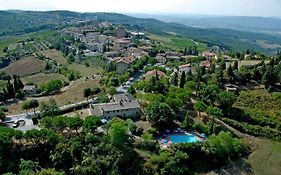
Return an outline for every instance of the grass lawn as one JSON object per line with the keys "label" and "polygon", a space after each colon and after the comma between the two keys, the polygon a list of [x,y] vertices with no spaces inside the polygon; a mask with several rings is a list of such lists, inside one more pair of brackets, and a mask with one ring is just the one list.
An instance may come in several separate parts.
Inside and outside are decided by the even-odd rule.
{"label": "grass lawn", "polygon": [[31,82],[36,83],[34,84],[40,85],[52,80],[61,80],[68,81],[68,79],[64,76],[60,74],[54,73],[48,74],[41,73],[33,75],[26,77],[22,78],[22,80],[24,83]]}
{"label": "grass lawn", "polygon": [[40,53],[49,58],[56,61],[60,64],[64,65],[68,64],[67,61],[67,60],[62,53],[54,49],[50,50],[47,50],[39,52]]}
{"label": "grass lawn", "polygon": [[250,155],[246,161],[246,162],[250,164],[252,168],[253,174],[258,175],[281,175],[281,144],[280,142],[276,142],[265,140],[261,140],[259,141],[258,142],[257,149]]}
{"label": "grass lawn", "polygon": [[1,70],[11,75],[15,74],[18,75],[22,76],[29,75],[40,72],[41,71],[44,69],[44,62],[38,59],[33,56],[26,56],[28,57],[24,57],[19,60],[16,61],[12,63],[8,66]]}
{"label": "grass lawn", "polygon": [[254,147],[252,152],[247,158],[243,158],[237,161],[229,163],[229,164],[224,167],[212,171],[207,173],[203,173],[201,174],[210,175],[281,175],[281,143],[279,142],[275,142],[268,140],[254,140],[256,141],[252,141],[251,145]]}
{"label": "grass lawn", "polygon": [[88,67],[84,65],[75,63],[71,64],[68,67],[68,69],[80,72],[80,75],[83,77],[85,77],[93,75],[99,73],[101,73],[102,69],[97,67]]}

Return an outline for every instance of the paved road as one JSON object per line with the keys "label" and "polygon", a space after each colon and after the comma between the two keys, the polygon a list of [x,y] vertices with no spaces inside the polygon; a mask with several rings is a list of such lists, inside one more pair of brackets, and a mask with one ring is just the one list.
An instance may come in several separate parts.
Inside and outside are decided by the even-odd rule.
{"label": "paved road", "polygon": [[[34,112],[28,112],[30,113],[26,113],[10,115],[6,116],[5,122],[8,126],[12,128],[13,123],[16,121],[20,120],[24,120],[25,121],[25,125],[24,126],[20,126],[15,129],[17,129],[25,132],[25,131],[33,129],[40,129],[39,126],[33,124],[32,117],[34,114]],[[60,107],[59,106],[60,110],[65,110],[71,108],[73,108],[82,104],[90,103],[98,101],[96,96],[95,98],[83,101],[78,102],[71,104],[65,105]],[[40,112],[41,111],[36,111],[35,114],[39,114]]]}
{"label": "paved road", "polygon": [[137,72],[134,76],[133,75],[131,82],[130,80],[125,83],[125,85],[121,85],[118,87],[116,89],[118,93],[127,93],[129,87],[134,83],[138,81],[142,78],[144,77],[144,72],[142,71]]}

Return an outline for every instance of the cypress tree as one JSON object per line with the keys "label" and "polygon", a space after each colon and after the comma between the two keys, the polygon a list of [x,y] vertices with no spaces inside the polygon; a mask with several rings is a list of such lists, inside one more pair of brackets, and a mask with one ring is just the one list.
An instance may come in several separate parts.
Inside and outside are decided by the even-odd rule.
{"label": "cypress tree", "polygon": [[178,86],[178,74],[179,73],[175,72],[172,82],[174,86]]}
{"label": "cypress tree", "polygon": [[7,93],[9,98],[14,98],[15,97],[15,93],[13,84],[10,83],[10,80],[8,80],[7,87]]}
{"label": "cypress tree", "polygon": [[182,71],[182,73],[180,81],[180,88],[183,88],[186,82],[186,76],[184,71]]}

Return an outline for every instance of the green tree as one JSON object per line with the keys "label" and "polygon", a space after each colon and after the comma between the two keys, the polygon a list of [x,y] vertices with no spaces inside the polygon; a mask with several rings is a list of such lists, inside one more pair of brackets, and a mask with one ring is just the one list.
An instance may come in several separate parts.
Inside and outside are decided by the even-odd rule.
{"label": "green tree", "polygon": [[114,120],[113,120],[109,129],[108,132],[109,135],[113,144],[117,146],[121,146],[128,141],[128,127],[125,122],[125,121],[120,119],[116,119]]}
{"label": "green tree", "polygon": [[173,78],[172,79],[172,83],[174,86],[178,86],[178,74],[179,73],[175,72]]}
{"label": "green tree", "polygon": [[70,117],[69,119],[68,117],[67,123],[66,123],[69,128],[73,130],[76,130],[76,133],[77,131],[81,126],[82,128],[83,122],[83,120],[81,118],[77,117]]}
{"label": "green tree", "polygon": [[38,106],[39,108],[39,102],[35,99],[33,99],[28,102],[29,103],[29,107],[32,108],[33,108],[33,111],[35,114],[35,110]]}
{"label": "green tree", "polygon": [[40,106],[40,110],[41,114],[43,117],[48,116],[52,117],[58,115],[60,111],[60,110],[56,102],[52,97],[48,102],[45,102],[43,101]]}
{"label": "green tree", "polygon": [[199,112],[198,113],[199,117],[201,117],[201,112],[205,111],[207,108],[206,104],[205,103],[201,101],[197,101],[194,105],[195,110]]}
{"label": "green tree", "polygon": [[31,109],[29,101],[24,101],[22,105],[22,109],[26,111],[26,114],[28,110]]}
{"label": "green tree", "polygon": [[218,108],[213,106],[208,106],[206,110],[207,114],[212,117],[209,131],[209,135],[213,134],[214,130],[214,123],[215,117],[220,118],[223,116],[221,109]]}
{"label": "green tree", "polygon": [[232,83],[234,79],[234,75],[232,66],[230,64],[229,66],[226,71],[226,72],[228,79],[229,82]]}
{"label": "green tree", "polygon": [[34,174],[35,172],[39,167],[40,166],[36,163],[30,160],[28,160],[20,159],[20,166],[19,164],[20,170],[20,174]]}
{"label": "green tree", "polygon": [[235,61],[234,63],[233,70],[237,70],[238,72],[238,61]]}
{"label": "green tree", "polygon": [[87,131],[91,132],[95,132],[95,131],[97,128],[98,127],[102,125],[102,123],[100,117],[96,116],[89,116],[87,117],[86,117],[83,123],[83,129],[85,129]]}
{"label": "green tree", "polygon": [[112,86],[108,88],[107,93],[112,96],[113,95],[117,94],[117,91],[115,87]]}
{"label": "green tree", "polygon": [[180,88],[183,88],[186,82],[186,75],[184,71],[183,70],[181,75],[180,82],[180,86],[179,84]]}
{"label": "green tree", "polygon": [[99,94],[101,91],[102,90],[98,87],[96,87],[92,89],[92,94],[95,95]]}
{"label": "green tree", "polygon": [[3,48],[3,53],[6,53],[8,51],[8,47],[7,46]]}
{"label": "green tree", "polygon": [[235,97],[233,93],[229,93],[229,92],[224,91],[220,93],[219,96],[219,102],[222,109],[227,109],[231,107],[233,106],[231,105],[233,105],[235,101]]}
{"label": "green tree", "polygon": [[4,120],[6,117],[5,113],[1,110],[0,111],[0,121],[4,121]]}
{"label": "green tree", "polygon": [[136,91],[134,87],[132,86],[131,85],[128,89],[128,93],[132,94],[133,95],[137,94],[136,93]]}
{"label": "green tree", "polygon": [[88,102],[89,96],[93,95],[92,94],[92,90],[89,88],[85,88],[84,91],[84,97],[88,99],[87,100]]}
{"label": "green tree", "polygon": [[174,123],[175,115],[173,111],[170,107],[170,106],[165,103],[161,103],[156,101],[151,103],[150,103],[146,110],[146,112],[148,119],[152,124],[154,126],[161,130],[164,130],[168,128]]}
{"label": "green tree", "polygon": [[7,89],[8,97],[10,98],[14,98],[15,97],[15,93],[13,84],[9,82],[11,81],[8,79],[7,85]]}

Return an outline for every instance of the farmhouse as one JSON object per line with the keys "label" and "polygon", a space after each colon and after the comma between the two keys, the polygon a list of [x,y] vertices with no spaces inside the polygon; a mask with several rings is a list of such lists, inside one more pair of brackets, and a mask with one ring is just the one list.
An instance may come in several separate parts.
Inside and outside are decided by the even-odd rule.
{"label": "farmhouse", "polygon": [[200,66],[203,67],[207,68],[208,70],[211,66],[211,62],[209,61],[202,61],[201,63],[200,61]]}
{"label": "farmhouse", "polygon": [[158,62],[159,63],[163,65],[166,64],[167,60],[165,56],[166,55],[162,53],[158,53],[156,57],[156,59]]}
{"label": "farmhouse", "polygon": [[157,77],[162,78],[166,76],[167,75],[163,72],[159,70],[150,70],[152,71],[148,71],[146,74],[146,79],[149,79],[153,77],[154,76],[159,76]]}
{"label": "farmhouse", "polygon": [[117,30],[116,28],[115,34],[116,38],[120,39],[125,38],[126,38],[128,34],[127,34],[126,30],[122,28],[118,28]]}
{"label": "farmhouse", "polygon": [[190,64],[186,64],[184,65],[180,65],[179,68],[179,72],[182,72],[180,73],[185,72],[185,74],[188,74],[191,70],[191,65]]}
{"label": "farmhouse", "polygon": [[135,117],[139,115],[141,111],[140,109],[140,105],[138,101],[134,99],[132,95],[130,94],[119,94],[113,96],[113,101],[109,103],[91,104],[89,110],[89,114],[91,115],[100,116],[104,119],[108,119],[107,120],[114,118],[112,117],[121,117],[126,118],[131,117]]}
{"label": "farmhouse", "polygon": [[204,51],[206,52],[203,52],[202,56],[204,57],[209,61],[211,61],[213,59],[217,59],[217,54],[213,52],[208,51]]}
{"label": "farmhouse", "polygon": [[122,74],[129,68],[132,63],[136,60],[134,56],[131,55],[123,58],[114,59],[116,60],[116,67],[117,73]]}

